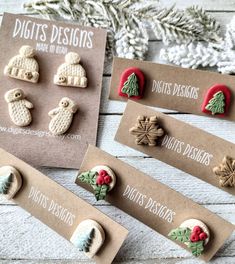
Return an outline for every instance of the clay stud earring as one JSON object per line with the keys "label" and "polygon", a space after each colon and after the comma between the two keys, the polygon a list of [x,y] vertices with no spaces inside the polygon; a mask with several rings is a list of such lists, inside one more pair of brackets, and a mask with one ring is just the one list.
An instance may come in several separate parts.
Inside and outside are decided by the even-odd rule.
{"label": "clay stud earring", "polygon": [[32,119],[31,113],[30,113],[29,109],[33,108],[33,104],[27,100],[25,99],[25,95],[22,89],[20,89],[16,88],[16,89],[9,90],[9,91],[5,93],[5,100],[8,104],[8,108],[10,117],[13,123],[18,126],[22,127],[27,126],[31,123]]}
{"label": "clay stud earring", "polygon": [[59,103],[59,107],[56,108],[52,110],[47,114],[52,118],[50,122],[49,127],[50,132],[54,135],[61,135],[65,133],[69,128],[71,125],[73,119],[73,115],[76,113],[78,108],[74,101],[66,97],[63,97]]}
{"label": "clay stud earring", "polygon": [[136,140],[135,141],[137,145],[141,145],[156,146],[158,138],[164,135],[164,130],[158,126],[158,120],[157,116],[145,117],[147,116],[138,116],[137,120],[137,124],[129,130],[130,134],[135,136]]}
{"label": "clay stud earring", "polygon": [[97,222],[93,220],[89,219],[82,221],[77,227],[72,236],[70,240],[70,242],[74,244],[79,250],[84,252],[89,258],[91,258],[97,253],[104,242],[105,238],[105,233],[101,225]]}
{"label": "clay stud earring", "polygon": [[100,200],[104,200],[108,192],[112,190],[114,187],[116,182],[116,178],[115,174],[112,169],[111,170],[108,166],[102,165],[98,165],[93,168],[89,171],[81,173],[77,178],[81,181],[88,184],[89,185],[94,189],[94,193],[97,201]]}
{"label": "clay stud earring", "polygon": [[35,58],[34,59],[35,53],[35,51],[31,46],[25,45],[21,47],[19,51],[19,55],[17,55],[10,59],[7,66],[5,66],[4,71],[4,75],[14,78],[29,82],[36,83],[38,82],[39,74],[39,67],[37,62]]}
{"label": "clay stud earring", "polygon": [[79,64],[80,60],[80,55],[74,52],[69,52],[65,57],[65,63],[62,64],[58,67],[56,76],[55,74],[54,77],[54,83],[58,85],[65,86],[71,86],[75,87],[86,88],[87,86],[87,82],[86,73],[83,67]]}
{"label": "clay stud earring", "polygon": [[135,67],[131,67],[131,68],[124,69],[126,70],[122,73],[120,80],[118,91],[119,96],[126,97],[137,100],[142,98],[143,96],[144,89],[145,79],[144,75],[140,69]]}
{"label": "clay stud earring", "polygon": [[21,175],[17,169],[12,166],[2,166],[4,167],[0,167],[0,194],[6,195],[4,196],[8,199],[9,199],[13,198],[17,192],[18,192],[22,185],[22,179]]}
{"label": "clay stud earring", "polygon": [[208,90],[204,98],[204,99],[203,103],[201,107],[201,111],[212,116],[223,117],[227,114],[229,109],[231,98],[231,92],[227,86],[222,84],[217,84],[208,89]]}
{"label": "clay stud earring", "polygon": [[184,221],[178,228],[171,230],[169,234],[167,235],[173,240],[175,240],[180,242],[186,245],[191,251],[193,255],[197,257],[201,255],[203,253],[205,245],[209,243],[210,237],[210,233],[208,228],[202,221],[195,219],[189,219],[185,221]]}
{"label": "clay stud earring", "polygon": [[235,161],[232,157],[226,156],[223,159],[221,164],[213,169],[213,171],[215,174],[219,179],[219,183],[221,187],[235,187]]}

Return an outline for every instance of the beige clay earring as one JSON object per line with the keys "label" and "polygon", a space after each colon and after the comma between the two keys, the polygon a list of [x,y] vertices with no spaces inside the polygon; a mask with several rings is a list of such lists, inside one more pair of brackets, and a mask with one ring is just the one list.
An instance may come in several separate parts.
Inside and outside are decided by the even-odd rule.
{"label": "beige clay earring", "polygon": [[63,97],[59,103],[59,107],[56,108],[52,110],[47,114],[52,118],[49,125],[49,129],[52,134],[56,135],[60,135],[65,133],[69,128],[71,124],[73,119],[73,115],[77,112],[77,106],[74,101],[66,97]]}
{"label": "beige clay earring", "polygon": [[22,89],[20,89],[16,88],[16,89],[9,90],[9,91],[5,93],[5,100],[8,104],[8,107],[9,115],[13,123],[18,126],[22,127],[27,126],[31,123],[32,119],[32,118],[30,111],[28,110],[33,108],[33,104],[27,100],[25,99],[25,95]]}
{"label": "beige clay earring", "polygon": [[34,59],[35,53],[35,51],[31,46],[25,45],[21,47],[19,51],[19,55],[17,55],[10,59],[7,66],[5,66],[4,71],[4,75],[14,78],[29,82],[36,83],[38,82],[39,74],[39,66],[35,58]]}
{"label": "beige clay earring", "polygon": [[87,86],[87,82],[86,73],[83,67],[79,64],[80,60],[80,55],[74,52],[69,52],[65,57],[65,63],[62,64],[58,67],[56,76],[55,74],[54,77],[54,83],[61,86],[71,86],[75,87],[86,88]]}
{"label": "beige clay earring", "polygon": [[70,240],[70,242],[74,244],[79,250],[84,252],[89,258],[91,258],[97,253],[104,242],[105,238],[105,233],[101,225],[97,222],[93,220],[89,219],[82,221],[77,227],[72,236]]}
{"label": "beige clay earring", "polygon": [[17,192],[18,192],[22,185],[22,179],[21,175],[17,169],[12,166],[2,166],[4,167],[0,167],[0,194],[6,195],[4,196],[8,199],[9,199],[13,198]]}

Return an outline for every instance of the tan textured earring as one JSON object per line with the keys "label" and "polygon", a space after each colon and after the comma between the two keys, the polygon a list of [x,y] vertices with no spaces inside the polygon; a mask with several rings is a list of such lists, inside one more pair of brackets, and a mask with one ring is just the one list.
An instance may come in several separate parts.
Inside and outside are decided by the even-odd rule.
{"label": "tan textured earring", "polygon": [[65,57],[65,63],[62,64],[58,67],[56,76],[55,74],[54,77],[54,83],[61,86],[71,86],[75,87],[86,88],[87,86],[87,82],[86,73],[83,67],[79,64],[80,60],[80,57],[78,53],[73,52],[69,52]]}
{"label": "tan textured earring", "polygon": [[13,123],[18,126],[22,127],[27,126],[31,123],[32,119],[31,113],[30,113],[29,109],[33,108],[33,104],[27,100],[25,99],[25,95],[22,89],[20,89],[16,88],[16,89],[9,90],[9,91],[5,93],[5,99],[8,104],[9,115]]}
{"label": "tan textured earring", "polygon": [[49,125],[49,129],[52,134],[56,135],[60,135],[65,133],[69,128],[71,124],[73,119],[73,115],[76,113],[78,108],[74,101],[66,97],[63,97],[59,103],[59,107],[56,108],[52,110],[47,114],[52,118]]}
{"label": "tan textured earring", "polygon": [[4,70],[4,74],[7,76],[29,82],[36,83],[38,82],[39,74],[39,66],[35,58],[34,59],[35,53],[35,51],[31,46],[25,45],[21,47],[19,51],[19,55],[17,55],[10,59],[7,66],[5,66]]}

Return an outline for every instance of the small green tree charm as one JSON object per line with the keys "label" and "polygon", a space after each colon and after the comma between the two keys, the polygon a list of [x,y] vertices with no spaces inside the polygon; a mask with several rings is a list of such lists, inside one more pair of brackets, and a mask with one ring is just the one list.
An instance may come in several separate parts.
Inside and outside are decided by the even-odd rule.
{"label": "small green tree charm", "polygon": [[12,175],[10,172],[10,174],[2,176],[0,176],[0,194],[7,194],[8,192],[8,188],[9,190],[12,180]]}
{"label": "small green tree charm", "polygon": [[134,96],[138,96],[139,94],[139,90],[138,81],[137,77],[135,73],[132,73],[128,78],[126,82],[125,82],[123,87],[122,88],[122,93],[124,93],[128,95],[128,97]]}
{"label": "small green tree charm", "polygon": [[205,108],[213,113],[212,114],[212,115],[219,114],[220,114],[224,113],[225,109],[224,111],[225,104],[224,99],[225,101],[225,97],[222,91],[220,91],[214,94],[212,100],[211,98],[208,104],[207,104]]}
{"label": "small green tree charm", "polygon": [[79,237],[78,244],[79,251],[89,252],[90,246],[92,245],[92,241],[94,237],[95,229],[93,228],[90,230],[89,230],[85,233]]}

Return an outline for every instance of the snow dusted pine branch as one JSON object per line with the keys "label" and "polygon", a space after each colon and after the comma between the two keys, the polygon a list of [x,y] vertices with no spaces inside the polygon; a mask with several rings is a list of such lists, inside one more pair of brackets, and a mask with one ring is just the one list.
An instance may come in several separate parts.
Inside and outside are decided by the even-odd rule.
{"label": "snow dusted pine branch", "polygon": [[158,39],[162,39],[165,44],[178,43],[188,43],[197,40],[202,40],[214,42],[219,40],[219,25],[217,21],[201,9],[197,7],[192,7],[185,10],[178,10],[174,8],[161,8],[157,0],[39,0],[26,3],[24,6],[29,12],[36,12],[52,19],[56,19],[60,18],[75,21],[81,24],[96,27],[101,27],[107,29],[108,33],[107,50],[107,54],[110,58],[113,54],[120,57],[124,57],[132,59],[144,59],[148,49],[149,32],[147,29],[151,28]]}
{"label": "snow dusted pine branch", "polygon": [[216,50],[212,46],[204,44],[200,42],[195,44],[194,43],[177,45],[165,49],[161,49],[160,53],[160,57],[161,59],[175,64],[181,66],[185,68],[192,68],[194,69],[200,67],[212,67],[216,66],[221,59],[220,51]]}
{"label": "snow dusted pine branch", "polygon": [[235,74],[235,16],[233,18],[226,28],[226,32],[223,40],[217,43],[196,42],[188,45],[187,44],[183,44],[161,49],[160,54],[160,58],[164,60],[186,68],[192,68],[194,69],[200,67],[217,67],[218,71],[224,74]]}

